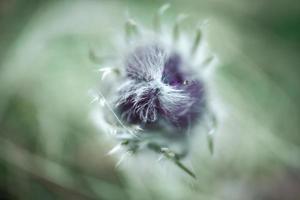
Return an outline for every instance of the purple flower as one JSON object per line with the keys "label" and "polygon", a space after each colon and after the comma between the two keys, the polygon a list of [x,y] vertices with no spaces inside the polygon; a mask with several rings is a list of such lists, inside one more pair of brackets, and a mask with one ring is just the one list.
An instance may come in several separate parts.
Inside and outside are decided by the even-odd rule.
{"label": "purple flower", "polygon": [[125,64],[127,80],[121,87],[119,93],[119,97],[117,101],[117,110],[123,120],[130,124],[138,124],[145,128],[149,128],[166,127],[173,132],[181,132],[186,130],[196,122],[202,115],[205,104],[205,94],[203,82],[193,77],[193,72],[188,70],[190,66],[186,66],[181,56],[177,53],[173,52],[169,53],[162,47],[158,45],[146,45],[138,47],[132,52],[127,57]]}

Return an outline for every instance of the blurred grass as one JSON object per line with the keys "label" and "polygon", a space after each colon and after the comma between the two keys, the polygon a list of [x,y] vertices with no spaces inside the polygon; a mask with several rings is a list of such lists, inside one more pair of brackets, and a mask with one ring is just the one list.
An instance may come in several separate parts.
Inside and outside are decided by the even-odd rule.
{"label": "blurred grass", "polygon": [[172,165],[156,163],[155,158],[151,159],[142,156],[130,159],[120,169],[116,169],[114,159],[105,155],[112,145],[94,126],[89,117],[90,106],[87,91],[96,84],[97,75],[94,71],[98,66],[90,61],[88,55],[90,48],[100,49],[108,45],[110,35],[122,31],[123,16],[127,8],[140,23],[150,24],[153,12],[166,1],[34,1],[8,0],[0,2],[0,180],[0,195],[2,199],[179,199],[299,199],[300,167],[300,109],[299,70],[300,31],[298,23],[300,16],[300,9],[291,1],[242,1],[232,0],[224,2],[220,0],[206,1],[172,1],[172,7],[166,17],[166,21],[171,23],[178,12],[185,12],[191,16],[184,28],[192,31],[194,23],[205,18],[210,19],[209,36],[211,49],[219,56],[221,62],[210,82],[212,90],[225,113],[224,120],[220,123],[216,139],[216,150],[213,156],[209,155],[203,135],[197,136],[191,146],[190,162],[192,163],[198,179],[194,182],[180,173]]}

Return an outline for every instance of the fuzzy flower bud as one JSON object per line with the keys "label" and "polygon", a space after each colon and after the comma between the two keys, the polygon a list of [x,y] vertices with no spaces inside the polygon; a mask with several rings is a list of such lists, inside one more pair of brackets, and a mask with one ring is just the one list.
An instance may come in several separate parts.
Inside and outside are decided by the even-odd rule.
{"label": "fuzzy flower bud", "polygon": [[[198,28],[196,32],[195,41],[181,34],[180,23],[184,17],[179,16],[172,30],[164,31],[160,18],[169,6],[163,6],[155,17],[154,30],[140,29],[134,21],[130,19],[125,24],[125,42],[117,43],[117,49],[123,51],[114,53],[115,57],[105,64],[115,67],[103,67],[99,70],[102,74],[102,81],[96,97],[101,103],[96,121],[102,127],[104,132],[109,132],[120,141],[119,145],[110,152],[115,152],[122,148],[126,149],[126,155],[131,155],[146,149],[156,153],[170,160],[189,175],[196,177],[180,160],[188,154],[188,133],[193,133],[200,124],[207,125],[208,142],[211,152],[213,148],[212,135],[216,122],[213,114],[209,108],[208,93],[201,69],[212,63],[214,56],[206,55],[201,47],[203,34]],[[182,148],[174,149],[179,143]]]}

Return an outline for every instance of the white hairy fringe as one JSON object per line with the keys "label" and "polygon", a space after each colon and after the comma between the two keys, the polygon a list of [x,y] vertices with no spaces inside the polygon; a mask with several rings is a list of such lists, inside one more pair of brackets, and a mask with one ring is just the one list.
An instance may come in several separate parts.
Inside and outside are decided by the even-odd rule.
{"label": "white hairy fringe", "polygon": [[[129,58],[127,61],[126,65],[130,65],[130,67],[127,67],[127,73],[132,76],[136,77],[140,79],[148,81],[153,80],[161,80],[163,72],[164,64],[168,56],[169,55],[165,52],[166,51],[158,48],[161,48],[153,45],[152,46],[142,47],[144,48],[142,52],[136,52],[144,55],[138,55],[133,52],[128,52],[130,53]],[[146,60],[141,60],[140,57],[147,58]]]}
{"label": "white hairy fringe", "polygon": [[[193,99],[187,94],[184,91],[176,89],[168,85],[162,83],[160,79],[156,79],[150,82],[138,82],[131,80],[127,81],[120,89],[120,97],[117,102],[117,106],[127,102],[129,97],[133,97],[133,106],[131,109],[124,112],[121,117],[127,116],[127,120],[129,121],[130,117],[136,113],[139,113],[139,117],[144,122],[150,121],[152,122],[156,121],[158,117],[156,108],[154,102],[155,98],[151,99],[147,101],[143,101],[143,97],[158,88],[160,93],[157,97],[161,103],[162,109],[168,112],[172,112],[175,107],[185,105],[186,109],[177,115],[184,115],[188,111],[190,107],[193,103]],[[144,102],[144,104],[140,104],[140,102]]]}

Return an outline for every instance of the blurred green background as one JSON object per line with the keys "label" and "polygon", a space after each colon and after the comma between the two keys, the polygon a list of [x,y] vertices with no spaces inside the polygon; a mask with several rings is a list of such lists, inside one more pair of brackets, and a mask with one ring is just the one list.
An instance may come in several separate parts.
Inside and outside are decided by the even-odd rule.
{"label": "blurred green background", "polygon": [[25,0],[0,0],[0,7],[0,199],[101,199],[108,200],[127,199],[146,200],[150,199],[175,200],[187,199],[222,200],[240,200],[261,199],[265,200],[300,199],[300,62],[300,8],[296,1],[236,0],[176,0],[170,1],[171,9],[166,13],[165,23],[171,24],[178,13],[185,13],[191,16],[183,27],[186,31],[193,31],[193,24],[209,18],[208,40],[212,51],[218,55],[220,62],[210,81],[211,91],[216,97],[219,107],[224,114],[216,135],[216,148],[213,157],[208,152],[205,139],[201,136],[191,144],[191,153],[189,159],[198,178],[194,180],[174,168],[174,166],[157,163],[155,159],[139,157],[130,159],[118,168],[114,167],[118,158],[105,155],[114,144],[104,133],[100,133],[92,122],[90,115],[91,108],[88,90],[96,85],[99,74],[94,71],[100,67],[89,59],[89,49],[103,50],[109,43],[112,34],[122,34],[125,13],[128,9],[138,23],[150,26],[151,19],[158,8],[166,2],[162,0],[98,0],[49,1]]}

